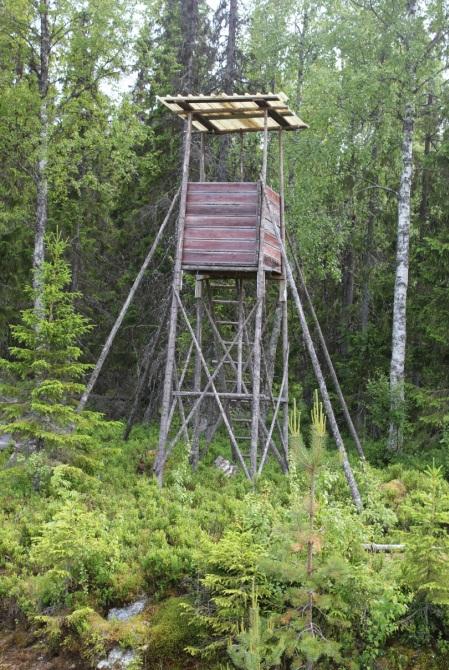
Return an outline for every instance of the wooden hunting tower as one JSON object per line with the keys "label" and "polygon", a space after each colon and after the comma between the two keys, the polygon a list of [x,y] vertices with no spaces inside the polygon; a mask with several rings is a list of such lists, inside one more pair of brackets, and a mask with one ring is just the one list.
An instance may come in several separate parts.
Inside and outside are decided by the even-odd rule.
{"label": "wooden hunting tower", "polygon": [[[285,240],[284,219],[283,130],[292,131],[308,127],[288,108],[284,94],[253,95],[181,96],[160,98],[161,102],[185,121],[184,153],[179,202],[179,212],[159,444],[155,470],[161,481],[165,463],[178,439],[185,439],[190,446],[192,465],[196,463],[219,427],[224,424],[229,437],[232,459],[239,463],[248,478],[252,480],[262,471],[269,452],[273,453],[283,470],[287,470],[288,422],[288,340],[285,274],[280,244]],[[204,171],[204,134],[244,133],[263,132],[262,168],[259,182],[244,182],[237,182],[206,182]],[[269,131],[277,131],[279,138],[279,194],[266,185]],[[192,131],[201,132],[200,182],[189,182]],[[177,409],[180,421],[173,421]],[[276,354],[279,340],[281,354]],[[275,380],[275,371],[281,372]],[[195,315],[191,320],[192,307]]]}

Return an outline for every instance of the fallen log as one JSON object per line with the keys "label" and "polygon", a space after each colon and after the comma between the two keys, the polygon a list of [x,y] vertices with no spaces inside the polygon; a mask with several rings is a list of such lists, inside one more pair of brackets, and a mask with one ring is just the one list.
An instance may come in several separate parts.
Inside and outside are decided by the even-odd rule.
{"label": "fallen log", "polygon": [[380,552],[388,553],[392,553],[401,552],[405,550],[405,544],[389,544],[369,543],[365,543],[361,546],[369,552],[374,553],[382,553]]}

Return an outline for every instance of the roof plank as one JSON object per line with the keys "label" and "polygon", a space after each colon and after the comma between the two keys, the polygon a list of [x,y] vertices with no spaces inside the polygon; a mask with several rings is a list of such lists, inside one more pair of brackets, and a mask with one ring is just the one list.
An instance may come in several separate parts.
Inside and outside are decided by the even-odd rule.
{"label": "roof plank", "polygon": [[287,96],[281,92],[277,94],[272,93],[249,95],[226,95],[198,96],[194,95],[180,96],[182,95],[158,97],[159,101],[167,107],[171,112],[184,119],[191,113],[193,126],[198,132],[208,132],[218,134],[237,132],[252,132],[263,131],[265,112],[268,117],[268,131],[283,129],[288,130],[298,130],[308,128],[307,124],[300,119],[287,105]]}

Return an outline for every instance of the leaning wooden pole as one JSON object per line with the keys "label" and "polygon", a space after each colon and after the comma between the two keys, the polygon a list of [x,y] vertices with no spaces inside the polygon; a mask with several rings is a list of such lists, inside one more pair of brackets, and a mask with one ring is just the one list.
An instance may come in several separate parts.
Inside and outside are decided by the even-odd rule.
{"label": "leaning wooden pole", "polygon": [[162,485],[166,443],[169,429],[169,417],[173,383],[173,374],[175,353],[178,307],[177,294],[181,287],[182,281],[182,256],[187,199],[192,129],[192,113],[188,113],[185,129],[184,150],[180,195],[176,253],[173,278],[173,290],[169,321],[169,333],[167,347],[167,354],[162,402],[160,431],[158,451],[154,467],[154,472],[160,485]]}
{"label": "leaning wooden pole", "polygon": [[[284,265],[288,284],[292,293],[294,301],[299,318],[305,343],[311,360],[314,373],[318,383],[321,395],[330,427],[340,454],[343,469],[351,494],[354,504],[359,512],[363,510],[363,505],[357,483],[355,479],[333,410],[326,384],[316,352],[307,322],[297,287],[294,280],[292,271],[283,241],[276,225],[274,227],[275,231],[280,247]],[[266,200],[268,209],[271,213],[271,207],[267,197]]]}
{"label": "leaning wooden pole", "polygon": [[[265,290],[264,247],[264,228],[262,215],[260,217],[260,223],[258,247],[258,264],[256,284],[256,299],[257,303],[255,319],[253,351],[253,366],[252,370],[253,382],[253,386],[252,390],[253,394],[251,428],[250,457],[250,469],[251,477],[254,481],[257,475],[258,444],[259,438],[260,404],[261,372],[262,325]],[[264,119],[264,137],[262,167],[262,179],[260,199],[260,214],[262,214],[262,208],[265,191],[267,172],[268,134],[268,119],[267,110],[265,110]]]}
{"label": "leaning wooden pole", "polygon": [[139,287],[145,273],[153,257],[170,219],[172,213],[179,194],[179,189],[174,197],[164,220],[133,284],[117,318],[110,332],[95,366],[80,400],[77,409],[78,413],[83,410],[87,402],[111,348],[112,344],[133,299]]}
{"label": "leaning wooden pole", "polygon": [[290,249],[295,267],[296,273],[309,308],[318,336],[329,371],[349,430],[352,437],[361,460],[365,461],[365,455],[358,435],[354,425],[345,399],[334,367],[328,350],[324,336],[309,293],[305,281],[299,262],[294,250],[290,236],[287,230],[287,236]]}
{"label": "leaning wooden pole", "polygon": [[[288,410],[289,393],[288,384],[289,352],[288,325],[288,317],[287,292],[286,282],[283,278],[279,287],[282,310],[282,349],[283,369],[285,373],[284,395],[285,399],[283,410],[283,433],[287,462],[288,460],[289,415]],[[279,132],[279,173],[280,195],[280,214],[281,236],[284,243],[286,238],[285,215],[285,193],[284,170],[284,156],[283,133],[282,128]]]}

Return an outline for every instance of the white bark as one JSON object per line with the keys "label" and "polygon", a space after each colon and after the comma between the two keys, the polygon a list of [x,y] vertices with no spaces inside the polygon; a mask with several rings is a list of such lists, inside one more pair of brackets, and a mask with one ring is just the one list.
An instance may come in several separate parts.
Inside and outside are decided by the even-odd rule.
{"label": "white bark", "polygon": [[40,15],[40,67],[38,73],[38,84],[40,99],[39,119],[40,123],[40,131],[36,172],[36,215],[35,236],[33,258],[33,287],[35,291],[34,309],[37,316],[42,315],[43,303],[42,268],[44,260],[44,242],[48,218],[48,180],[47,176],[48,156],[48,135],[49,131],[48,110],[48,99],[49,77],[50,40],[48,10],[48,0],[42,0],[39,11]]}
{"label": "white bark", "polygon": [[390,450],[400,450],[403,443],[403,432],[401,416],[404,409],[404,385],[406,342],[406,309],[409,267],[409,247],[411,212],[412,156],[414,120],[414,108],[410,102],[405,105],[402,152],[402,168],[398,200],[397,248],[396,253],[396,273],[394,295],[392,332],[392,346],[390,370],[390,400],[391,418],[389,431],[388,444]]}
{"label": "white bark", "polygon": [[35,234],[33,258],[33,287],[35,291],[34,304],[34,309],[37,316],[41,315],[43,308],[43,289],[42,268],[44,261],[44,241],[48,218],[48,181],[47,176],[48,154],[48,123],[47,104],[45,99],[41,101],[40,118],[40,125],[39,154],[36,169],[36,215]]}

